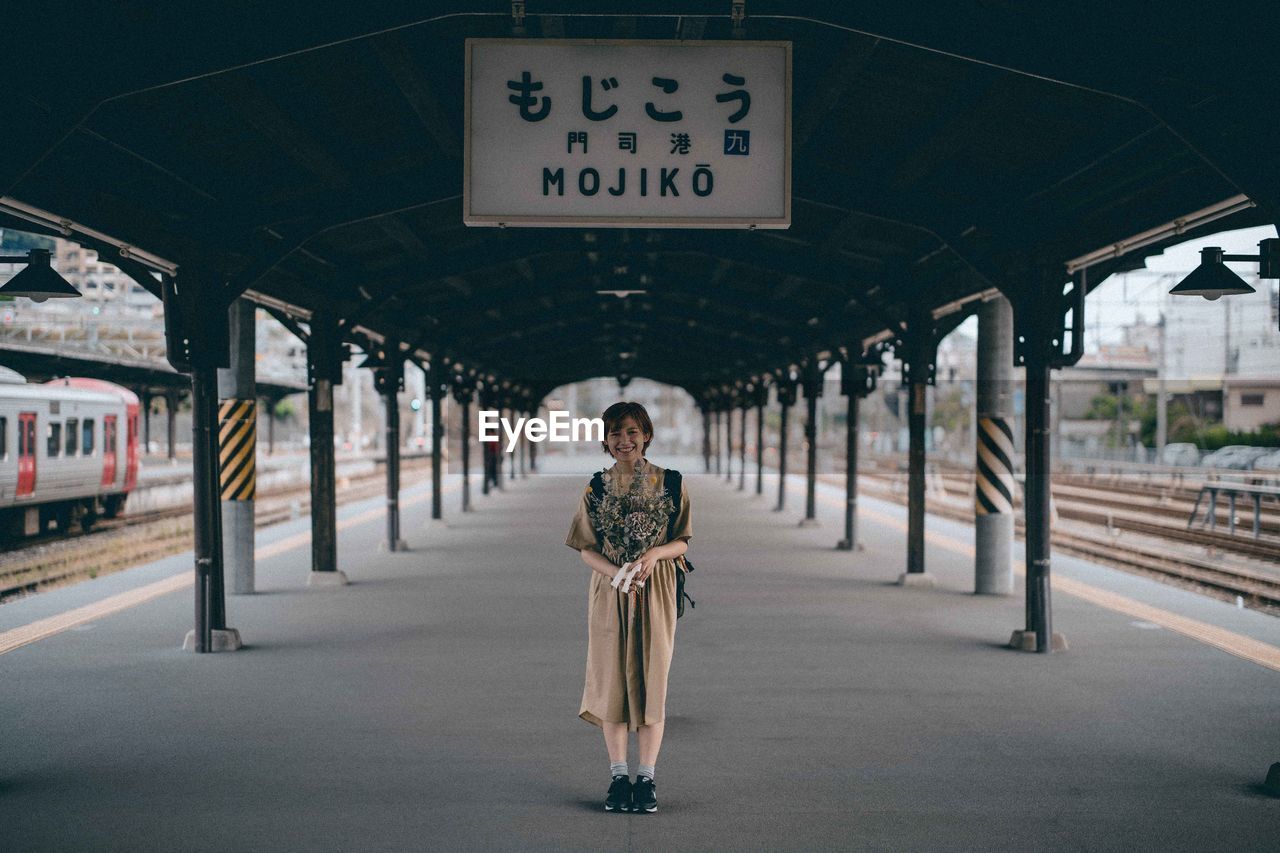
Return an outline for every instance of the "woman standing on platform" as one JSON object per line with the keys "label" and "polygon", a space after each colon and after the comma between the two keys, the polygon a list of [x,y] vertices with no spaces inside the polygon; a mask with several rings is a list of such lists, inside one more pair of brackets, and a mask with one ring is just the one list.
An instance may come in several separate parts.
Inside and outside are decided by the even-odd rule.
{"label": "woman standing on platform", "polygon": [[[579,717],[603,729],[612,780],[605,803],[606,812],[657,812],[654,775],[664,729],[666,691],[677,617],[677,560],[685,554],[691,533],[689,500],[678,472],[663,470],[644,458],[653,436],[652,420],[639,402],[619,402],[604,411],[605,449],[615,460],[612,467],[595,475],[584,492],[566,541],[592,570],[589,590],[587,667]],[[628,730],[637,732],[639,763],[635,784],[628,778]]]}

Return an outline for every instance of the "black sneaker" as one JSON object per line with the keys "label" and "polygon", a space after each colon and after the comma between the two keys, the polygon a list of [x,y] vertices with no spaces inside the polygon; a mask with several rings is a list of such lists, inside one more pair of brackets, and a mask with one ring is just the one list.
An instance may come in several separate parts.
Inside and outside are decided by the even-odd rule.
{"label": "black sneaker", "polygon": [[655,782],[647,776],[638,776],[636,782],[631,787],[631,811],[635,813],[656,813],[658,808],[655,791]]}
{"label": "black sneaker", "polygon": [[628,812],[631,804],[632,785],[626,775],[615,776],[608,790],[605,805],[605,812]]}

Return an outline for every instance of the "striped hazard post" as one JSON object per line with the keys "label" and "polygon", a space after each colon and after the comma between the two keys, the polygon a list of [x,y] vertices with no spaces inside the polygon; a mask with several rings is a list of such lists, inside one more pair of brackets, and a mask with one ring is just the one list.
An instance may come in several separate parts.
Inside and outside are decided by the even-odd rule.
{"label": "striped hazard post", "polygon": [[997,417],[981,417],[978,421],[978,432],[975,501],[975,510],[978,515],[1012,514],[1014,479],[1012,467],[1013,447],[1012,431],[1006,419]]}
{"label": "striped hazard post", "polygon": [[225,501],[249,501],[254,499],[256,490],[256,400],[230,399],[221,402],[219,420],[219,451],[221,499]]}

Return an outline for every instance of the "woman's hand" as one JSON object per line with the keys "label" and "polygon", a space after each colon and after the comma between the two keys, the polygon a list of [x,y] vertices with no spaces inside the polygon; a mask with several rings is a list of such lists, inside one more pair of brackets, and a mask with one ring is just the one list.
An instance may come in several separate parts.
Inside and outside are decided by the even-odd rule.
{"label": "woman's hand", "polygon": [[633,581],[633,586],[637,583],[642,584],[646,582],[655,567],[659,559],[654,549],[650,549],[640,556],[635,562],[640,568]]}

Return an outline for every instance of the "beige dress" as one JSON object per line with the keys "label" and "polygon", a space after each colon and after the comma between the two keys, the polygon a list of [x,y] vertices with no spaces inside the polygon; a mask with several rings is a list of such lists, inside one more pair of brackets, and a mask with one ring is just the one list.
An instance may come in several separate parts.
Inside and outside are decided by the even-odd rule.
{"label": "beige dress", "polygon": [[[641,593],[620,593],[599,572],[591,571],[588,600],[588,648],[584,690],[579,717],[599,727],[603,722],[626,723],[631,731],[664,720],[668,674],[673,652],[676,623],[676,562],[660,559]],[[601,551],[608,548],[598,541],[588,513],[589,484],[581,498],[565,544],[572,548]],[[673,539],[691,538],[690,508],[687,489],[682,486]],[[665,470],[649,462],[643,474],[646,489],[662,490]],[[669,542],[665,526],[655,544],[660,545]],[[616,488],[619,482],[606,480],[605,489]]]}

